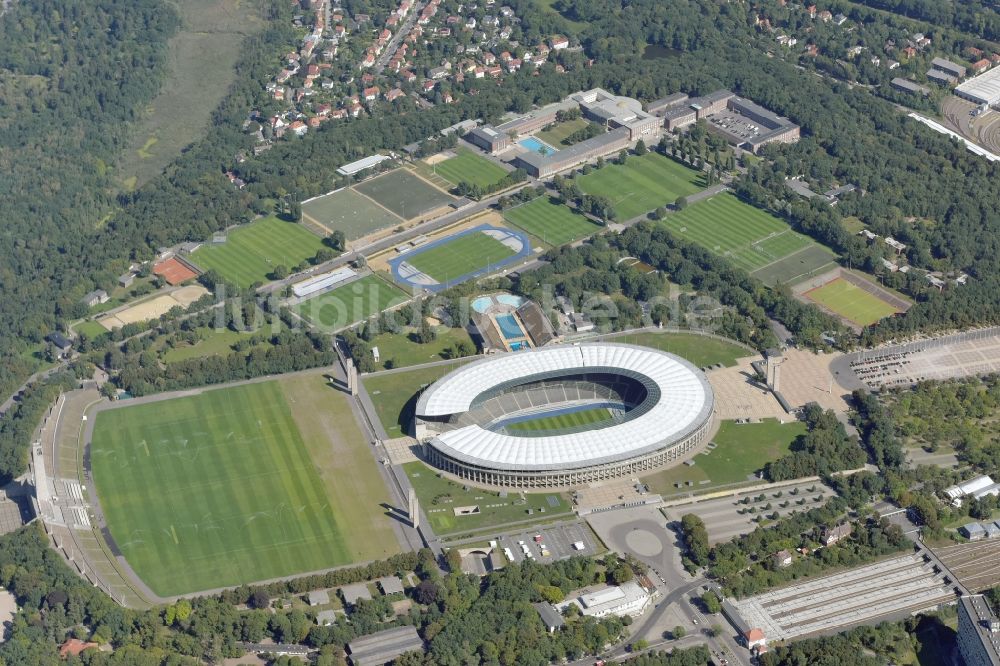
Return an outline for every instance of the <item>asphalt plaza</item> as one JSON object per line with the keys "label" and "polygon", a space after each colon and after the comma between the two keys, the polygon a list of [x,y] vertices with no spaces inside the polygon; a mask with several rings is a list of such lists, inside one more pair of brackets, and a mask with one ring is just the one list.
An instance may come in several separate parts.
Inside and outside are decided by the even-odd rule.
{"label": "asphalt plaza", "polygon": [[[505,535],[498,540],[498,545],[501,550],[507,548],[513,556],[513,562],[522,563],[527,558],[518,542],[522,542],[527,546],[535,561],[545,563],[559,560],[574,556],[594,556],[603,550],[591,531],[583,521],[572,524],[547,527],[529,528],[512,535]],[[543,557],[539,544],[544,544],[550,555]],[[577,542],[585,544],[583,550],[577,550],[572,545]],[[541,542],[535,541],[535,535],[541,535]]]}

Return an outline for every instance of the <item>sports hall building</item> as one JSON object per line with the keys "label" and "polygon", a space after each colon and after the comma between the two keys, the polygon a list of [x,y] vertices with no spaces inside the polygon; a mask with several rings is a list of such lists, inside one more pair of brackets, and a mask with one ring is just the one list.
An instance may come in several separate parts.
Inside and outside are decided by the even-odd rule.
{"label": "sports hall building", "polygon": [[[493,356],[458,368],[427,388],[420,396],[415,409],[414,434],[422,442],[424,458],[437,468],[479,484],[518,488],[562,487],[642,473],[671,462],[708,439],[715,422],[713,392],[704,374],[689,362],[671,354],[644,347],[611,343],[585,343],[576,345],[558,345]],[[552,418],[584,411],[594,413],[607,412],[583,425],[547,430],[523,426],[530,421],[553,423]]]}

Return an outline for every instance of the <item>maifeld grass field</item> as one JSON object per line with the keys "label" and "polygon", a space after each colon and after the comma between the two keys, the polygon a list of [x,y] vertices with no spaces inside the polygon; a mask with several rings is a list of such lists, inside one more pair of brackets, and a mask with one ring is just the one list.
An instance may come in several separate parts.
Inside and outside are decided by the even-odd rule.
{"label": "maifeld grass field", "polygon": [[313,297],[295,306],[296,312],[305,319],[324,331],[331,332],[365,319],[405,300],[406,296],[402,290],[371,273],[348,284]]}
{"label": "maifeld grass field", "polygon": [[805,294],[808,298],[853,322],[861,326],[867,326],[898,312],[896,308],[876,296],[839,277],[820,287],[810,290]]}
{"label": "maifeld grass field", "polygon": [[806,425],[798,420],[783,424],[774,419],[766,419],[759,423],[738,424],[734,421],[723,421],[713,441],[717,447],[694,457],[695,466],[680,465],[643,478],[653,491],[666,495],[681,492],[674,484],[681,483],[685,492],[690,492],[687,482],[692,481],[696,490],[749,481],[751,475],[767,463],[787,454],[796,438],[806,432]]}
{"label": "maifeld grass field", "polygon": [[630,156],[624,165],[608,164],[603,168],[577,177],[576,181],[583,192],[595,196],[604,196],[612,201],[619,221],[624,221],[642,215],[659,207],[674,202],[678,197],[690,195],[704,189],[702,176],[695,171],[657,153],[651,152],[641,156]]}
{"label": "maifeld grass field", "polygon": [[597,408],[593,409],[586,409],[569,412],[522,421],[507,425],[506,430],[513,432],[530,432],[560,430],[599,423],[610,420],[612,416],[610,411],[606,408]]}
{"label": "maifeld grass field", "polygon": [[314,255],[323,247],[321,239],[301,225],[284,221],[272,216],[258,220],[230,231],[226,243],[218,244],[205,243],[191,255],[192,261],[204,270],[216,270],[225,280],[247,288],[255,282],[264,282],[276,266],[282,265],[290,269]]}
{"label": "maifeld grass field", "polygon": [[714,252],[730,259],[738,266],[748,271],[754,271],[814,244],[812,240],[792,230],[786,222],[767,212],[740,201],[736,196],[726,193],[693,204],[681,211],[669,214],[662,222],[675,234],[701,245]]}
{"label": "maifeld grass field", "polygon": [[453,201],[453,197],[443,192],[404,168],[399,168],[385,174],[358,184],[353,188],[404,219],[411,219],[437,208],[444,206]]}
{"label": "maifeld grass field", "polygon": [[459,148],[456,156],[439,163],[433,167],[434,172],[456,185],[464,181],[483,187],[488,187],[504,178],[507,173],[505,169],[491,161],[467,149]]}
{"label": "maifeld grass field", "polygon": [[398,551],[397,541],[379,503],[389,500],[366,441],[353,419],[346,397],[327,386],[323,375],[317,374],[208,391],[199,395],[110,410],[97,415],[91,453],[95,485],[114,540],[128,562],[157,595],[168,596],[289,575],[383,557]]}
{"label": "maifeld grass field", "polygon": [[303,204],[303,216],[311,218],[331,231],[339,229],[343,231],[348,240],[356,239],[383,228],[399,224],[400,219],[365,196],[347,187]]}
{"label": "maifeld grass field", "polygon": [[600,230],[600,226],[565,206],[554,202],[547,197],[540,197],[530,202],[504,211],[505,219],[548,244],[561,245],[586,237]]}
{"label": "maifeld grass field", "polygon": [[512,256],[516,253],[501,242],[481,232],[474,232],[460,236],[449,241],[421,252],[414,253],[406,259],[411,266],[442,283],[479,270]]}

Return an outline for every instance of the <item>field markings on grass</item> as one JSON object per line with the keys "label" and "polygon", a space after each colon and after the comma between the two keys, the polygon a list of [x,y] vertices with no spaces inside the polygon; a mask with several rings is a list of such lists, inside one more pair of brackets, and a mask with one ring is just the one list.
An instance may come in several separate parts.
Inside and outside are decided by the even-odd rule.
{"label": "field markings on grass", "polygon": [[374,274],[370,274],[350,283],[312,297],[294,306],[296,313],[321,330],[327,332],[333,332],[356,322],[364,320],[384,310],[404,302],[407,298],[405,292]]}
{"label": "field markings on grass", "polygon": [[504,219],[536,237],[546,244],[563,245],[591,235],[601,230],[602,227],[564,205],[556,203],[545,195],[529,202],[504,211]]}
{"label": "field markings on grass", "polygon": [[811,300],[827,308],[837,314],[861,326],[866,326],[876,322],[899,311],[894,307],[871,293],[839,277],[824,285],[808,291],[804,295]]}
{"label": "field markings on grass", "polygon": [[279,264],[291,269],[303,261],[314,256],[323,246],[321,239],[301,225],[284,221],[272,216],[233,229],[228,233],[226,241],[220,244],[205,243],[191,255],[191,260],[204,271],[215,270],[226,280],[237,284],[242,287],[248,287],[256,281],[267,281],[267,277]]}
{"label": "field markings on grass", "polygon": [[601,423],[612,419],[612,413],[606,408],[595,408],[578,410],[547,416],[543,414],[537,418],[507,424],[505,428],[513,433],[524,432],[560,430]]}
{"label": "field markings on grass", "polygon": [[399,168],[355,185],[354,189],[403,219],[412,219],[435,209],[440,208],[454,201],[453,197],[420,177],[414,172],[405,168]]}
{"label": "field markings on grass", "polygon": [[303,204],[303,217],[310,219],[329,231],[338,229],[344,232],[348,240],[355,240],[380,229],[401,223],[402,219],[374,200],[350,188],[345,188],[310,200]]}
{"label": "field markings on grass", "polygon": [[781,261],[791,255],[817,244],[811,239],[795,231],[784,221],[768,212],[742,202],[734,194],[724,193],[693,204],[683,210],[667,215],[661,222],[675,234],[692,241],[721,256],[726,257],[739,267],[751,273]]}
{"label": "field markings on grass", "polygon": [[609,164],[586,175],[577,176],[575,180],[583,192],[595,196],[605,196],[613,202],[619,221],[626,221],[660,207],[674,202],[678,197],[691,195],[704,189],[701,174],[657,153],[651,152],[644,155],[629,157],[624,166],[616,164]]}
{"label": "field markings on grass", "polygon": [[[345,564],[382,553],[382,544],[357,541],[350,531],[363,507],[337,504],[344,499],[322,481],[308,447],[322,444],[312,439],[307,447],[281,384],[272,381],[207,391],[202,394],[105,411],[97,415],[91,453],[95,485],[115,543],[141,578],[159,595],[167,596],[295,574]],[[382,509],[366,507],[366,516],[373,519]],[[329,401],[337,399],[331,390]]]}
{"label": "field markings on grass", "polygon": [[451,280],[484,269],[489,269],[491,265],[518,254],[500,241],[479,231],[465,234],[407,258],[406,262],[421,272],[443,284]]}

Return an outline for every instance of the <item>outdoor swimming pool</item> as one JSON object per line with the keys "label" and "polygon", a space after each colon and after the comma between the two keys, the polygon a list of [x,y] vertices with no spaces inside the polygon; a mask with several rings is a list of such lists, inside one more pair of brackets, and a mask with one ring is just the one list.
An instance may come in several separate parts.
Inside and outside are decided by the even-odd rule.
{"label": "outdoor swimming pool", "polygon": [[527,137],[518,141],[518,144],[527,149],[533,152],[538,153],[544,152],[547,157],[559,151],[551,146],[534,137]]}
{"label": "outdoor swimming pool", "polygon": [[496,321],[499,328],[505,339],[510,340],[514,340],[524,338],[525,334],[512,314],[501,314],[496,316]]}
{"label": "outdoor swimming pool", "polygon": [[477,298],[472,301],[471,306],[475,312],[482,314],[486,312],[492,304],[492,299],[489,295]]}
{"label": "outdoor swimming pool", "polygon": [[524,304],[527,300],[523,297],[511,294],[501,294],[496,296],[496,300],[500,303],[512,306],[516,308]]}

